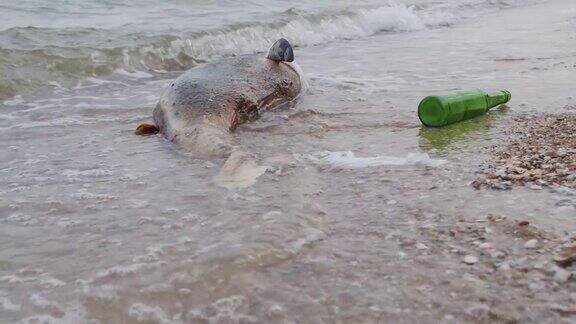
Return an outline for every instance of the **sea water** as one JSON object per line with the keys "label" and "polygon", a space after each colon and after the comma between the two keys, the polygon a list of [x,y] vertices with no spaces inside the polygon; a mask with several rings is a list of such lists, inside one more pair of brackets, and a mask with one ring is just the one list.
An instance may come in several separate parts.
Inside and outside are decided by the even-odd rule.
{"label": "sea water", "polygon": [[[560,193],[519,189],[508,192],[476,191],[470,187],[491,146],[506,140],[506,130],[517,117],[536,113],[574,110],[573,88],[576,62],[576,9],[571,0],[343,1],[207,1],[97,0],[63,1],[23,0],[0,2],[0,322],[109,323],[353,322],[444,321],[447,317],[459,319],[472,297],[464,294],[454,298],[450,289],[427,294],[427,283],[457,289],[451,282],[460,265],[457,259],[438,257],[422,262],[408,261],[404,243],[425,239],[417,224],[440,230],[463,218],[479,219],[493,212],[511,217],[536,217],[551,227],[574,228],[574,200],[570,192]],[[234,136],[257,161],[237,169],[243,185],[221,185],[224,160],[200,160],[159,136],[137,137],[132,132],[139,123],[148,120],[163,88],[184,70],[231,55],[254,53],[261,56],[281,36],[294,44],[296,60],[309,86],[295,107],[263,114],[260,120],[240,127]],[[417,103],[426,95],[471,88],[509,89],[515,99],[505,108],[445,130],[422,129],[416,114]],[[488,282],[486,290],[500,294],[497,284]],[[526,308],[526,316],[537,319],[540,313]]]}

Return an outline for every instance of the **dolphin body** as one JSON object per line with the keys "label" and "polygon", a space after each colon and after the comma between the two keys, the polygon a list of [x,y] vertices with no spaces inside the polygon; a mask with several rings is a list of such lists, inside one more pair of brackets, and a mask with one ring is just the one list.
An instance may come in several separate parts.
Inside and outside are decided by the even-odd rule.
{"label": "dolphin body", "polygon": [[179,77],[166,88],[153,112],[154,125],[146,124],[139,125],[135,132],[139,135],[149,135],[159,132],[168,139],[192,150],[200,156],[213,157],[225,157],[230,155],[234,146],[230,135],[240,124],[257,119],[263,111],[273,109],[295,100],[302,90],[302,82],[299,74],[290,63],[294,60],[293,50],[288,41],[280,38],[271,48],[266,58],[255,54],[237,56],[223,59],[190,69]]}

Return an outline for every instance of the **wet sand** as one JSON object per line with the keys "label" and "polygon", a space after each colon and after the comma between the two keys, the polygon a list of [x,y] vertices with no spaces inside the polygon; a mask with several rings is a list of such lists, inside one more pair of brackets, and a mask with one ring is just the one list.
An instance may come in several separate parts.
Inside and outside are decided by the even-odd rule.
{"label": "wet sand", "polygon": [[[470,184],[482,174],[494,146],[506,147],[510,130],[519,125],[518,120],[536,114],[562,113],[574,106],[574,10],[572,0],[556,0],[518,8],[508,7],[445,26],[401,32],[387,32],[296,49],[296,60],[308,77],[311,89],[294,108],[265,114],[258,121],[239,127],[235,136],[268,170],[247,188],[228,189],[215,183],[226,161],[198,160],[159,137],[140,138],[131,134],[138,123],[147,120],[162,88],[179,73],[83,81],[80,86],[33,98],[20,97],[1,103],[10,114],[3,116],[0,180],[0,247],[0,321],[45,319],[55,322],[79,323],[93,318],[103,323],[191,323],[256,322],[311,323],[516,322],[557,323],[573,321],[576,285],[569,262],[557,263],[561,247],[570,245],[575,228],[576,193],[566,188],[516,186],[511,190],[474,189]],[[514,97],[508,108],[495,110],[488,115],[440,129],[421,128],[416,115],[417,102],[425,95],[468,88],[509,89]]]}

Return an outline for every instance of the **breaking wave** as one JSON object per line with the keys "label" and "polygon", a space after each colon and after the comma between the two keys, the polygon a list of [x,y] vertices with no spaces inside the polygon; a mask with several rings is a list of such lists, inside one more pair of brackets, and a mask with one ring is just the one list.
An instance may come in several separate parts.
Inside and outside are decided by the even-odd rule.
{"label": "breaking wave", "polygon": [[[135,77],[145,75],[185,70],[203,61],[217,57],[266,51],[275,40],[281,37],[287,38],[296,48],[321,44],[334,41],[361,38],[384,32],[406,32],[449,25],[455,22],[459,17],[446,8],[429,8],[396,4],[389,5],[373,8],[347,9],[337,11],[308,14],[293,9],[286,11],[269,21],[232,24],[224,27],[186,34],[172,32],[158,35],[123,33],[121,31],[89,28],[70,28],[58,29],[27,27],[16,27],[0,32],[0,83],[0,100],[9,98],[24,90],[44,85],[71,87],[79,80],[90,77],[103,78],[118,73],[131,73]],[[487,4],[503,7],[509,2],[502,0]]]}

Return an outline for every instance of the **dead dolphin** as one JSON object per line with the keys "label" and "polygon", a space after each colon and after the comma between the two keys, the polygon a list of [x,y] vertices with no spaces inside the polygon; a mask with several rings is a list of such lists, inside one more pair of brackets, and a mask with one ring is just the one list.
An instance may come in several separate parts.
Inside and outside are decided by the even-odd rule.
{"label": "dead dolphin", "polygon": [[155,125],[143,124],[138,127],[135,133],[139,135],[147,135],[160,132],[169,140],[191,148],[203,155],[214,156],[226,156],[230,154],[232,146],[229,136],[240,124],[257,119],[262,112],[293,101],[301,93],[302,85],[299,73],[290,63],[294,60],[293,49],[287,40],[281,39],[274,43],[266,57],[255,54],[236,56],[219,60],[188,70],[169,85],[162,95],[152,115]]}

